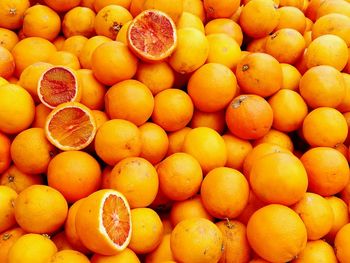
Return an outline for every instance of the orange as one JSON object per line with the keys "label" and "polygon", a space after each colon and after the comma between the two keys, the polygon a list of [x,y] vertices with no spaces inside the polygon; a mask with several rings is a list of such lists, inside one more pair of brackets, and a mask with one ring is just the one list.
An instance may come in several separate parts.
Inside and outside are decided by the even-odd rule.
{"label": "orange", "polygon": [[96,125],[95,120],[89,108],[77,102],[66,102],[68,103],[63,103],[56,107],[48,116],[45,125],[45,133],[48,140],[59,149],[64,150],[79,150],[88,146],[94,138],[96,133]]}
{"label": "orange", "polygon": [[14,72],[15,68],[15,63],[13,55],[11,54],[9,50],[2,46],[0,46],[0,77],[7,79],[11,77]]}
{"label": "orange", "polygon": [[185,137],[187,134],[191,129],[190,127],[186,127],[174,132],[169,132],[168,135],[169,144],[167,154],[166,156],[168,156],[174,153],[183,151],[182,150],[182,148]]}
{"label": "orange", "polygon": [[311,241],[307,242],[306,246],[301,252],[296,259],[295,259],[290,262],[294,263],[317,262],[323,261],[331,263],[335,263],[338,262],[336,258],[335,253],[331,245],[330,245],[326,242],[322,240],[318,240],[314,241]]}
{"label": "orange", "polygon": [[23,190],[18,196],[15,202],[15,217],[19,226],[28,232],[35,233],[52,233],[59,229],[63,225],[67,215],[68,210],[68,206],[66,201],[61,193],[51,187],[44,185],[32,185]]}
{"label": "orange", "polygon": [[350,8],[348,4],[348,1],[344,1],[340,0],[341,1],[335,0],[332,0],[328,1],[322,1],[322,3],[317,11],[317,15],[316,17],[317,19],[325,15],[332,13],[336,13],[343,14],[349,16],[350,16]]}
{"label": "orange", "polygon": [[335,238],[334,244],[334,248],[336,255],[337,258],[339,262],[346,262],[348,261],[350,257],[349,252],[347,249],[349,242],[350,225],[349,223],[345,225],[338,231],[338,232]]}
{"label": "orange", "polygon": [[[57,50],[58,51],[62,50],[63,45],[66,38],[63,36],[59,36],[57,37],[53,40],[53,44],[54,44]],[[22,37],[21,39],[23,39]]]}
{"label": "orange", "polygon": [[0,232],[6,231],[7,230],[15,226],[16,224],[14,205],[14,203],[18,196],[15,190],[7,186],[0,185],[0,192],[2,201],[1,204],[0,209],[1,213],[0,220]]}
{"label": "orange", "polygon": [[175,76],[173,71],[167,62],[147,63],[139,63],[135,77],[136,79],[146,85],[153,95],[155,95],[163,90],[171,88],[174,84]]}
{"label": "orange", "polygon": [[79,151],[69,151],[67,152],[63,152],[55,156],[50,162],[47,173],[48,185],[60,191],[65,198],[70,203],[72,203],[91,194],[100,188],[101,180],[101,170],[97,161],[87,153]]}
{"label": "orange", "polygon": [[154,107],[152,115],[152,121],[156,124],[162,127],[165,131],[170,132],[179,130],[185,127],[190,121],[193,115],[193,110],[194,106],[190,96],[185,92],[181,90],[177,89],[167,89],[158,93],[154,98]]}
{"label": "orange", "polygon": [[107,91],[106,87],[97,81],[93,74],[92,70],[88,69],[80,69],[76,71],[76,75],[79,81],[79,84],[81,88],[81,97],[80,102],[92,110],[100,110],[104,108],[104,101],[105,95]]}
{"label": "orange", "polygon": [[8,253],[11,248],[14,244],[21,236],[25,234],[25,232],[21,229],[22,228],[16,227],[3,232],[0,235],[0,258],[1,262],[8,262]]}
{"label": "orange", "polygon": [[197,160],[189,154],[183,153],[174,153],[161,162],[157,167],[157,171],[159,178],[159,186],[161,190],[169,199],[179,201],[183,201],[196,194],[200,188],[201,183],[203,178],[201,167]]}
{"label": "orange", "polygon": [[133,123],[138,126],[144,124],[151,116],[153,111],[154,105],[154,99],[152,94],[150,90],[142,83],[136,80],[126,80],[118,83],[109,88],[105,96],[105,107],[107,113],[111,119],[122,119],[127,120]]}
{"label": "orange", "polygon": [[249,195],[249,187],[248,182],[244,176],[238,171],[231,168],[224,167],[220,167],[212,170],[207,174],[203,180],[201,187],[201,194],[204,206],[209,213],[216,218],[224,219],[225,218],[236,218],[243,210],[247,204]]}
{"label": "orange", "polygon": [[20,76],[19,81],[19,85],[28,91],[34,100],[36,102],[40,102],[37,92],[38,84],[38,82],[42,74],[50,68],[52,67],[52,65],[48,63],[42,62],[37,62],[30,65],[24,69]]}
{"label": "orange", "polygon": [[130,5],[129,10],[133,17],[135,17],[140,13],[143,11],[143,5],[145,0],[131,0],[131,1]]}
{"label": "orange", "polygon": [[343,70],[348,60],[348,50],[346,42],[341,38],[339,36],[330,34],[325,34],[327,35],[322,35],[313,40],[306,51],[306,64],[308,68],[320,65],[327,65],[332,66],[339,70],[339,71]]}
{"label": "orange", "polygon": [[328,107],[320,107],[308,113],[304,120],[303,124],[302,129],[303,134],[307,142],[312,146],[323,146],[332,147],[339,143],[343,143],[347,137],[348,130],[346,121],[344,117],[340,112],[335,109]]}
{"label": "orange", "polygon": [[[93,53],[91,62],[92,64],[92,70],[97,80],[106,85],[112,86],[118,82],[132,78],[135,74],[137,69],[137,58],[135,57],[124,43],[116,41],[109,41],[98,46]],[[109,59],[105,60],[107,56]],[[110,70],[106,70],[107,67]]]}
{"label": "orange", "polygon": [[273,112],[273,120],[272,127],[280,131],[285,132],[289,132],[294,131],[298,129],[302,126],[304,120],[308,113],[308,108],[302,96],[298,93],[292,90],[286,89],[282,89],[275,94],[267,101],[270,105]]}
{"label": "orange", "polygon": [[294,148],[293,142],[289,135],[283,132],[273,129],[271,129],[266,135],[254,141],[254,146],[257,145],[264,143],[268,143],[278,145],[292,152],[293,152]]}
{"label": "orange", "polygon": [[191,155],[200,163],[202,169],[204,174],[217,167],[224,166],[227,160],[227,151],[225,143],[223,139],[215,130],[205,127],[199,127],[195,128],[188,132],[183,143],[182,151]]}
{"label": "orange", "polygon": [[269,37],[266,42],[265,48],[266,52],[276,58],[280,63],[284,63],[293,64],[299,59],[304,52],[306,46],[304,37],[301,33],[294,29],[287,28],[283,28],[278,30]]}
{"label": "orange", "polygon": [[131,220],[130,209],[127,201],[123,195],[117,191],[110,189],[96,191],[83,200],[76,213],[75,223],[78,235],[84,245],[92,251],[104,255],[114,255],[123,250],[128,246],[131,236]]}
{"label": "orange", "polygon": [[76,219],[77,212],[84,199],[85,198],[82,198],[71,205],[68,211],[68,212],[64,227],[64,233],[67,240],[72,247],[77,250],[85,254],[91,253],[90,252],[83,244],[79,236],[78,235],[75,223]]}
{"label": "orange", "polygon": [[214,262],[218,262],[222,254],[223,236],[219,228],[212,222],[203,218],[194,218],[190,219],[185,219],[176,225],[171,234],[170,246],[175,260],[179,262],[200,262],[205,263]]}
{"label": "orange", "polygon": [[241,46],[243,39],[243,35],[242,30],[238,24],[230,19],[226,18],[217,18],[219,19],[214,19],[208,22],[205,26],[205,33],[208,37],[211,34],[215,34],[222,33],[226,34],[231,37],[236,41],[239,46]]}
{"label": "orange", "polygon": [[68,241],[65,235],[65,233],[66,232],[62,231],[56,234],[52,237],[50,237],[53,242],[54,242],[56,246],[58,251],[72,249],[74,249],[70,243]]}
{"label": "orange", "polygon": [[53,157],[57,152],[57,150],[47,139],[43,128],[31,128],[21,132],[16,136],[11,145],[11,153],[12,159],[14,163],[18,169],[25,173],[32,174],[37,174],[46,173],[49,163]]}
{"label": "orange", "polygon": [[62,51],[67,51],[73,54],[77,57],[79,58],[80,53],[81,53],[83,48],[85,44],[88,40],[88,38],[84,36],[80,35],[74,35],[64,40],[61,50]]}
{"label": "orange", "polygon": [[173,21],[167,14],[160,11],[152,10],[145,10],[132,20],[131,24],[128,26],[127,39],[129,48],[142,60],[151,62],[163,60],[171,55],[174,51],[177,45],[177,38],[176,27]]}
{"label": "orange", "polygon": [[4,28],[0,28],[0,46],[2,46],[11,51],[15,45],[16,45],[19,40],[17,34],[11,30]]}
{"label": "orange", "polygon": [[95,20],[95,14],[90,8],[84,7],[79,6],[72,9],[67,12],[64,16],[62,23],[62,29],[63,33],[66,38],[77,35],[88,37],[88,38],[93,36],[95,32],[94,24]]}
{"label": "orange", "polygon": [[141,152],[141,133],[136,125],[128,121],[120,119],[113,119],[115,120],[110,120],[101,125],[96,134],[95,141],[95,149],[98,156],[105,162],[110,165],[114,165],[121,160],[127,157],[138,156]]}
{"label": "orange", "polygon": [[36,128],[44,128],[47,116],[50,114],[51,110],[51,109],[45,106],[44,104],[40,103],[35,108],[35,116],[33,121],[31,127]]}
{"label": "orange", "polygon": [[328,196],[336,194],[340,192],[347,184],[349,180],[349,175],[348,171],[349,167],[347,160],[340,152],[332,148],[328,147],[317,147],[309,150],[304,153],[300,160],[301,160],[308,174],[309,183],[308,190],[323,196]]}
{"label": "orange", "polygon": [[283,78],[282,85],[282,89],[290,89],[295,91],[298,89],[299,83],[300,80],[302,76],[298,70],[293,66],[289,64],[281,63],[280,66],[281,64]]}
{"label": "orange", "polygon": [[96,48],[102,44],[107,42],[112,41],[110,38],[103,36],[94,36],[92,37],[86,41],[81,50],[80,54],[78,55],[81,66],[85,69],[91,69],[92,67],[92,55]]}
{"label": "orange", "polygon": [[77,251],[69,249],[65,249],[57,252],[53,255],[50,262],[53,263],[64,263],[68,262],[85,263],[90,263],[90,261],[87,256]]}
{"label": "orange", "polygon": [[316,240],[320,239],[326,235],[331,229],[334,221],[334,217],[333,213],[332,208],[325,198],[317,194],[313,193],[306,193],[300,201],[293,205],[292,209],[299,214],[305,225],[307,233],[308,240]]}
{"label": "orange", "polygon": [[245,225],[247,225],[248,222],[250,218],[254,213],[256,211],[262,207],[266,205],[266,203],[265,203],[258,198],[254,192],[250,189],[249,194],[248,202],[246,206],[242,212],[237,219]]}
{"label": "orange", "polygon": [[[255,38],[248,42],[246,50],[251,53],[265,53],[265,48],[267,40],[270,37],[268,36],[264,36],[266,37],[259,38]],[[242,60],[244,58],[245,56],[242,56]]]}
{"label": "orange", "polygon": [[122,42],[127,45],[128,45],[128,30],[129,26],[132,22],[132,20],[131,20],[127,22],[121,27],[121,28],[117,34],[116,41],[118,41]]}
{"label": "orange", "polygon": [[3,173],[0,177],[0,184],[3,185],[10,187],[18,193],[19,193],[29,186],[36,184],[43,184],[44,182],[43,177],[40,175],[35,175],[24,173],[18,169],[15,165],[13,165]]}
{"label": "orange", "polygon": [[200,18],[204,23],[206,16],[206,15],[203,3],[201,0],[183,0],[183,12],[186,12],[191,13],[195,15]]}
{"label": "orange", "polygon": [[247,262],[250,258],[250,254],[251,250],[246,235],[246,226],[240,222],[235,220],[231,220],[227,219],[222,221],[217,222],[216,225],[219,228],[223,235],[223,252],[221,257],[218,263],[233,262]]}
{"label": "orange", "polygon": [[114,263],[118,262],[123,263],[121,262],[130,263],[140,263],[140,261],[135,253],[131,249],[127,248],[126,247],[123,251],[119,252],[115,255],[111,256],[105,256],[98,254],[94,254],[91,258],[91,263]]}
{"label": "orange", "polygon": [[307,236],[306,228],[298,214],[291,209],[285,206],[277,204],[271,204],[257,210],[250,219],[247,225],[247,235],[249,243],[254,251],[256,253],[261,257],[266,260],[274,262],[286,262],[291,260],[297,256],[306,246]]}
{"label": "orange", "polygon": [[132,0],[95,0],[93,4],[94,8],[96,11],[97,12],[103,8],[104,7],[108,5],[118,5],[123,7],[127,9],[129,9],[131,1]]}
{"label": "orange", "polygon": [[132,229],[131,240],[128,248],[132,249],[136,253],[144,254],[153,251],[160,243],[162,239],[163,235],[163,227],[162,222],[158,214],[153,210],[149,208],[136,208],[131,210],[131,215]]}
{"label": "orange", "polygon": [[350,45],[350,17],[347,16],[342,14],[332,13],[327,15],[326,15],[319,18],[315,23],[312,28],[312,38],[315,39],[321,35],[330,34],[336,35],[340,37],[345,41],[348,46]]}
{"label": "orange", "polygon": [[339,198],[334,196],[329,196],[331,197],[326,197],[327,202],[328,202],[332,209],[334,218],[332,227],[331,229],[326,236],[326,239],[330,241],[331,242],[333,242],[336,235],[341,228],[345,225],[350,222],[349,217],[348,209],[347,205],[343,200]]}
{"label": "orange", "polygon": [[78,57],[74,54],[70,52],[64,51],[57,51],[50,56],[48,60],[48,63],[51,63],[52,65],[63,66],[67,67],[71,69],[76,70],[80,69],[80,65]]}
{"label": "orange", "polygon": [[208,19],[223,18],[228,18],[230,17],[236,12],[240,5],[240,0],[229,0],[218,2],[214,0],[204,0],[203,3]]}
{"label": "orange", "polygon": [[178,21],[176,26],[178,30],[179,29],[189,27],[195,28],[203,32],[204,34],[204,25],[201,19],[196,15],[189,12],[185,12],[185,10],[181,15]]}
{"label": "orange", "polygon": [[175,258],[173,258],[170,246],[170,233],[164,235],[160,243],[156,249],[146,255],[145,259],[145,263],[152,263],[163,262],[168,260],[172,260]]}
{"label": "orange", "polygon": [[208,57],[209,53],[209,45],[208,41],[205,36],[202,32],[194,28],[182,28],[177,31],[178,38],[178,42],[177,47],[169,59],[169,63],[172,68],[177,72],[182,73],[180,74],[190,73],[194,71],[203,65],[206,61]]}
{"label": "orange", "polygon": [[170,212],[170,221],[172,226],[175,226],[180,222],[186,219],[197,218],[204,218],[212,221],[214,219],[213,218],[204,207],[202,199],[200,195],[196,195],[186,200],[175,202],[172,206]]}
{"label": "orange", "polygon": [[96,34],[105,36],[110,38],[114,40],[122,26],[127,22],[133,19],[129,11],[123,7],[119,5],[108,5],[99,10],[96,15],[94,25]]}
{"label": "orange", "polygon": [[42,263],[46,263],[50,261],[52,256],[57,252],[57,248],[53,241],[51,241],[49,237],[44,235],[29,233],[30,234],[25,234],[20,237],[13,245],[9,251],[8,256],[8,263],[22,263],[31,262]]}
{"label": "orange", "polygon": [[270,204],[274,203],[289,206],[299,201],[304,195],[307,189],[308,183],[308,177],[301,161],[296,157],[289,153],[273,153],[262,157],[256,161],[253,165],[249,175],[250,182],[252,189],[257,196],[263,201]]}
{"label": "orange", "polygon": [[228,128],[231,133],[238,137],[242,139],[255,139],[259,138],[263,136],[268,132],[272,125],[273,121],[273,112],[271,107],[265,99],[257,95],[247,94],[249,95],[242,95],[238,96],[231,101],[227,108],[225,117]]}
{"label": "orange", "polygon": [[[229,103],[233,98],[236,93],[237,83],[235,75],[233,73],[227,66],[216,63],[209,63],[204,65],[192,74],[188,82],[187,91],[193,102],[195,107],[199,110],[205,112],[215,112],[224,109]],[[220,81],[216,80],[220,79]]]}
{"label": "orange", "polygon": [[15,60],[16,65],[15,74],[18,76],[20,76],[23,70],[28,66],[36,62],[47,62],[53,53],[56,52],[56,48],[54,44],[45,39],[37,37],[28,37],[18,42],[12,50],[12,54]]}
{"label": "orange", "polygon": [[337,109],[341,112],[346,112],[350,111],[350,74],[346,73],[343,72],[342,74],[344,86],[345,86],[345,96],[344,96],[342,101],[337,107]]}
{"label": "orange", "polygon": [[15,134],[20,132],[30,126],[34,118],[35,112],[35,107],[33,99],[27,91],[21,87],[15,84],[6,84],[1,86],[0,93],[0,103],[2,110],[0,113],[0,132],[11,134]]}
{"label": "orange", "polygon": [[0,27],[11,30],[18,29],[22,26],[23,22],[23,15],[26,10],[30,7],[30,3],[29,0],[3,0],[5,1],[1,1],[0,6]]}
{"label": "orange", "polygon": [[325,107],[329,107],[336,108],[343,100],[345,98],[346,92],[342,74],[338,70],[331,66],[324,65],[320,66],[316,66],[309,69],[302,77],[300,81],[299,86],[300,93],[308,105],[312,108]]}
{"label": "orange", "polygon": [[299,8],[301,10],[302,10],[304,2],[303,0],[280,0],[280,4],[279,5],[283,7],[284,6],[291,6]]}
{"label": "orange", "polygon": [[0,146],[1,144],[0,151],[0,174],[1,174],[7,170],[10,166],[12,160],[11,157],[10,149],[11,145],[11,141],[9,137],[6,135],[0,132]]}
{"label": "orange", "polygon": [[267,54],[261,53],[253,53],[249,54],[241,59],[237,66],[236,73],[237,80],[242,92],[247,93],[252,93],[264,97],[270,96],[279,90],[282,86],[282,70],[280,65],[278,61],[272,56]]}
{"label": "orange", "polygon": [[170,16],[172,20],[176,23],[184,10],[183,9],[183,1],[181,0],[174,0],[170,2],[166,0],[144,0],[143,6],[143,10],[151,9],[155,9],[163,12]]}
{"label": "orange", "polygon": [[36,5],[27,9],[24,14],[23,21],[23,32],[26,37],[40,37],[52,41],[57,37],[61,29],[61,20],[59,16],[55,11],[48,7],[44,5]]}
{"label": "orange", "polygon": [[225,120],[225,112],[224,110],[213,112],[204,112],[197,110],[195,110],[193,114],[192,119],[190,123],[190,127],[192,128],[203,127],[207,127],[213,129],[219,133],[222,134],[225,129],[226,125]]}
{"label": "orange", "polygon": [[274,6],[274,2],[271,0],[266,1],[264,0],[252,0],[247,3],[242,9],[241,14],[239,18],[239,23],[244,33],[251,37],[256,38],[260,38],[269,35],[275,28],[279,22],[279,16],[278,12]]}
{"label": "orange", "polygon": [[158,191],[159,181],[156,169],[153,166],[150,162],[143,158],[137,157],[129,157],[122,160],[115,165],[109,177],[109,183],[107,184],[108,188],[114,189],[124,194],[127,199],[129,203],[131,208],[140,207],[145,207],[149,205],[153,202],[156,197]]}
{"label": "orange", "polygon": [[169,140],[166,132],[158,125],[151,122],[147,122],[142,125],[139,128],[141,134],[142,146],[140,157],[144,158],[153,164],[156,164],[163,160],[168,150]]}
{"label": "orange", "polygon": [[225,166],[231,168],[241,171],[245,159],[248,154],[252,149],[252,145],[248,140],[244,140],[237,137],[229,133],[225,133],[222,137],[224,140],[226,145],[227,151],[227,161]]}
{"label": "orange", "polygon": [[277,10],[279,14],[279,22],[275,30],[278,30],[284,28],[288,28],[297,30],[298,32],[302,34],[305,32],[306,24],[306,18],[304,14],[301,10],[296,7],[292,6],[284,6],[277,9]]}

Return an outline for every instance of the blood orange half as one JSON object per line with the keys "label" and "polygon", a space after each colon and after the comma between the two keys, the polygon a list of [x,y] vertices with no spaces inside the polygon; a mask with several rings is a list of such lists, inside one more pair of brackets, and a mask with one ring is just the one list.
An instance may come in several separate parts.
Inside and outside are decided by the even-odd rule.
{"label": "blood orange half", "polygon": [[79,150],[88,146],[94,139],[96,132],[96,125],[95,120],[90,109],[78,102],[68,102],[58,105],[48,116],[45,125],[45,131],[47,139],[58,148],[62,150]]}
{"label": "blood orange half", "polygon": [[149,9],[144,11],[134,18],[128,29],[127,36],[128,44],[131,50],[141,59],[149,62],[162,60],[170,56],[175,49],[177,44],[177,35],[175,23],[173,21],[166,13],[158,10]]}
{"label": "blood orange half", "polygon": [[38,82],[37,93],[40,100],[43,104],[52,109],[61,104],[67,102],[79,101],[81,96],[81,91],[78,83],[78,79],[75,73],[71,69],[64,67],[60,66],[51,67],[43,72]]}
{"label": "blood orange half", "polygon": [[77,211],[75,222],[77,233],[83,244],[93,252],[104,255],[114,255],[123,250],[128,246],[131,238],[131,217],[129,204],[124,196],[118,191],[110,189],[103,189],[95,192],[83,200]]}

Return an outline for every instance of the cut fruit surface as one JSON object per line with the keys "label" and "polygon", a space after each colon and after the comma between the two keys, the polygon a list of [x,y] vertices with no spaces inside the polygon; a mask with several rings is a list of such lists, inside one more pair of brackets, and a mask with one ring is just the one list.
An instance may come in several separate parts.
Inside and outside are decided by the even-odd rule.
{"label": "cut fruit surface", "polygon": [[133,20],[129,27],[127,36],[129,46],[134,53],[143,60],[148,61],[160,61],[170,56],[175,49],[177,44],[177,36],[176,27],[172,19],[165,13],[158,10],[149,9],[144,11]]}
{"label": "cut fruit surface", "polygon": [[65,67],[59,66],[55,66],[43,72],[39,80],[38,85],[37,92],[40,100],[43,104],[52,109],[61,104],[67,102],[78,101],[81,95],[81,91],[78,84],[77,76],[72,70]]}
{"label": "cut fruit surface", "polygon": [[94,138],[96,133],[96,124],[93,116],[89,108],[77,102],[69,102],[58,105],[48,116],[45,126],[45,131],[47,139],[58,148],[62,150],[79,150],[84,148],[90,144]]}
{"label": "cut fruit surface", "polygon": [[110,189],[105,189],[95,192],[83,200],[82,204],[78,209],[76,217],[76,227],[78,235],[85,246],[94,252],[103,255],[114,255],[123,250],[129,245],[131,234],[131,217],[129,204],[124,196],[118,191]]}

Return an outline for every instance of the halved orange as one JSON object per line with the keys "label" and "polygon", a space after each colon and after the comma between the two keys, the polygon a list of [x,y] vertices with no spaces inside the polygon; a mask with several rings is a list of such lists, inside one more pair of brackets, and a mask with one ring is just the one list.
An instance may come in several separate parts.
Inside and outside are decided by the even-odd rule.
{"label": "halved orange", "polygon": [[40,100],[43,104],[52,109],[61,104],[67,102],[79,101],[81,96],[81,89],[78,83],[78,78],[76,74],[73,70],[66,67],[60,66],[55,66],[50,68],[43,72],[38,82],[37,93]]}
{"label": "halved orange", "polygon": [[79,150],[88,146],[93,140],[95,136],[97,128],[96,127],[96,123],[91,110],[82,104],[77,102],[69,102],[61,104],[51,111],[46,120],[45,127],[45,133],[47,138],[53,145],[62,150]]}
{"label": "halved orange", "polygon": [[84,199],[78,209],[75,221],[77,233],[81,241],[87,248],[96,253],[104,255],[114,255],[123,250],[128,246],[131,238],[131,231],[132,227],[130,209],[128,202],[124,196],[118,191],[110,189],[104,189],[95,192]]}
{"label": "halved orange", "polygon": [[177,35],[175,23],[173,21],[166,13],[158,10],[149,9],[144,11],[134,18],[128,28],[127,37],[128,44],[131,50],[142,60],[149,62],[162,60],[170,56],[175,49],[177,44]]}

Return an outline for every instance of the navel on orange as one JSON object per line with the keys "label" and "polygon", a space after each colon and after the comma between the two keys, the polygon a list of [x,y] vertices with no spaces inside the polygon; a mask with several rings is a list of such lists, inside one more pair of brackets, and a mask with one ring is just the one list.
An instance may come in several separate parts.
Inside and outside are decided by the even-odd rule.
{"label": "navel on orange", "polygon": [[59,66],[49,68],[43,72],[38,82],[37,93],[41,102],[48,107],[52,109],[62,103],[80,100],[81,95],[81,91],[78,84],[78,79],[75,73],[70,69],[65,67]]}
{"label": "navel on orange", "polygon": [[177,44],[177,38],[176,27],[172,19],[165,13],[158,10],[149,9],[144,11],[135,18],[130,24],[127,35],[129,47],[137,56],[146,61],[157,61],[162,60],[170,56],[175,49]]}
{"label": "navel on orange", "polygon": [[68,102],[59,105],[48,115],[45,127],[46,136],[49,141],[58,148],[62,150],[79,150],[84,148],[90,144],[94,138],[97,130],[95,120],[89,108],[77,102]]}
{"label": "navel on orange", "polygon": [[95,192],[83,200],[81,205],[79,207],[76,216],[76,227],[78,235],[85,246],[95,253],[105,255],[114,255],[123,250],[128,246],[131,236],[131,217],[129,204],[124,196],[120,192],[110,189],[106,189]]}

